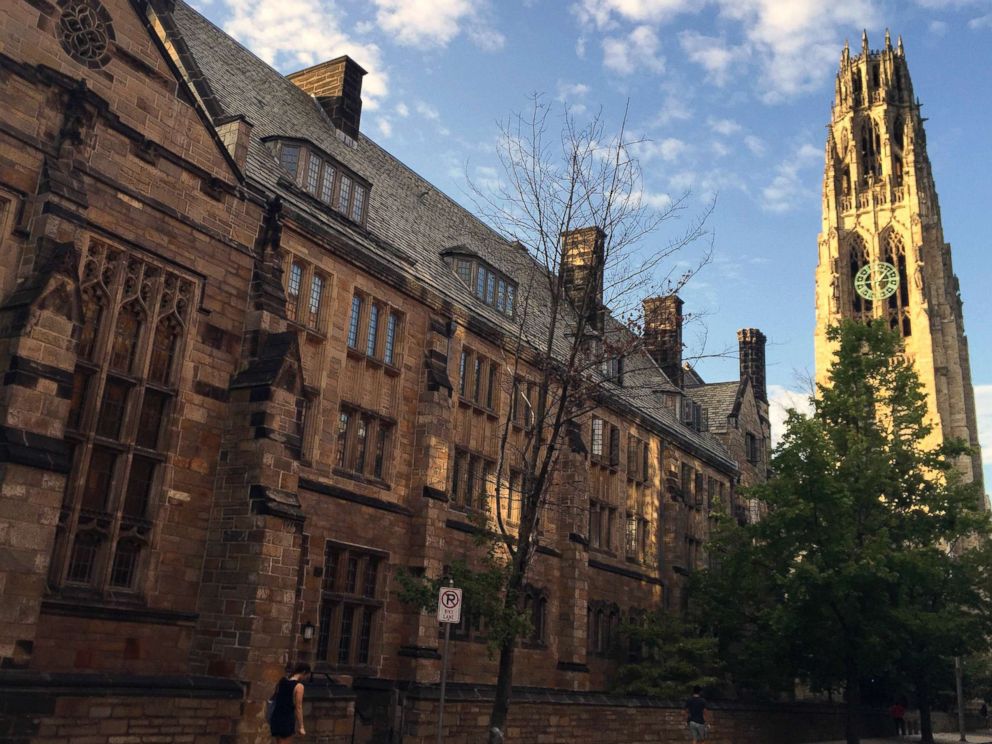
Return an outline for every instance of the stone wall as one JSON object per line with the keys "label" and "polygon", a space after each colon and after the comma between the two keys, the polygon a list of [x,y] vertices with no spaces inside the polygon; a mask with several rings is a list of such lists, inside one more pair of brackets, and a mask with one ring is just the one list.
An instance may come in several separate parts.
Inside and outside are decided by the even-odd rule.
{"label": "stone wall", "polygon": [[[680,704],[647,699],[613,697],[594,693],[571,693],[543,690],[515,691],[516,701],[511,708],[505,740],[517,744],[571,744],[577,741],[591,741],[590,732],[595,732],[595,744],[681,744],[687,740],[684,713]],[[710,726],[707,744],[798,744],[843,738],[844,712],[841,706],[806,704],[742,705],[716,703],[707,715]],[[445,744],[473,744],[483,740],[491,702],[477,691],[455,687],[446,700],[443,730]],[[403,744],[428,744],[435,741],[438,706],[435,689],[411,692],[404,715]],[[883,711],[864,710],[861,730],[864,737],[888,734],[889,722]]]}
{"label": "stone wall", "polygon": [[51,744],[80,741],[96,744],[143,742],[202,744],[233,744],[236,723],[241,716],[243,688],[233,681],[185,676],[165,677],[82,674],[41,674],[32,672],[4,671],[0,676],[0,740],[6,744]]}

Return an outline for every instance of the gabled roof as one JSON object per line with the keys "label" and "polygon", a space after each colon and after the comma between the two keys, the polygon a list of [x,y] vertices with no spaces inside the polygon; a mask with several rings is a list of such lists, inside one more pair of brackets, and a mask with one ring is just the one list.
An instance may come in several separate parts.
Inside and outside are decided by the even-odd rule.
{"label": "gabled roof", "polygon": [[[216,100],[226,115],[242,114],[254,125],[246,166],[247,179],[267,193],[280,194],[288,206],[429,288],[456,306],[463,306],[512,337],[522,319],[524,336],[539,346],[547,333],[551,308],[545,270],[520,245],[507,240],[361,133],[352,145],[341,137],[317,101],[180,0],[172,16]],[[306,139],[370,182],[367,229],[349,221],[321,203],[302,194],[262,139],[270,137],[292,137]],[[642,354],[642,358],[628,360],[624,387],[609,385],[620,406],[634,409],[689,448],[733,468],[734,462],[716,437],[693,431],[680,423],[655,392],[677,390],[648,355]],[[443,260],[443,250],[455,246],[463,246],[518,283],[517,320],[512,320],[477,299]],[[564,329],[556,340],[557,349],[564,355],[570,341]],[[620,327],[619,320],[608,320],[608,333]],[[558,327],[572,327],[568,321]]]}

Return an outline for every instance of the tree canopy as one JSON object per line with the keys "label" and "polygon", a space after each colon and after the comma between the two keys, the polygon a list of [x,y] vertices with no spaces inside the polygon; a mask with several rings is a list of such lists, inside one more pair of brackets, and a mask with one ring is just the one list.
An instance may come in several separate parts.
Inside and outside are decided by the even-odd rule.
{"label": "tree canopy", "polygon": [[783,690],[797,678],[814,690],[843,689],[848,704],[847,741],[858,742],[857,713],[864,679],[889,674],[907,680],[915,689],[927,728],[932,683],[953,657],[988,647],[992,608],[989,595],[989,522],[977,484],[963,482],[955,465],[969,450],[959,441],[949,440],[932,447],[924,445],[931,431],[923,389],[897,335],[880,323],[844,322],[827,333],[837,348],[827,385],[818,386],[811,416],[790,410],[784,436],[773,457],[774,476],[749,494],[768,503],[768,515],[761,522],[741,528],[727,522],[710,547],[715,567],[700,576],[695,608],[721,640],[721,650],[740,687],[753,690]]}

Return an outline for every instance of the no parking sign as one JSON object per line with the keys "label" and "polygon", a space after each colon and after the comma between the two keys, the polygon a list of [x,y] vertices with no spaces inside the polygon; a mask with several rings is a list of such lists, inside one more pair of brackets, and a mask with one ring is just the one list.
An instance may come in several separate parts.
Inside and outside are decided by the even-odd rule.
{"label": "no parking sign", "polygon": [[460,623],[462,603],[462,590],[459,588],[447,587],[441,587],[439,593],[437,614],[439,622],[443,623],[456,624]]}

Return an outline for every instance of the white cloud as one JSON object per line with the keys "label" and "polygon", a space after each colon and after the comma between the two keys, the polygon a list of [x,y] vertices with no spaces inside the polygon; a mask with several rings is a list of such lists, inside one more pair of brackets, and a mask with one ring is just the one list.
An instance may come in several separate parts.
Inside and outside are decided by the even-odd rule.
{"label": "white cloud", "polygon": [[223,28],[267,62],[284,72],[293,71],[347,54],[368,71],[363,81],[363,103],[366,109],[373,110],[388,92],[388,78],[379,48],[376,44],[357,41],[343,31],[341,25],[342,12],[332,3],[316,3],[305,0],[221,0],[231,13]]}
{"label": "white cloud", "polygon": [[409,108],[406,103],[400,101],[395,108],[396,114],[402,118],[405,118],[409,116]]}
{"label": "white cloud", "polygon": [[582,102],[590,91],[590,87],[582,83],[570,83],[560,80],[557,83],[557,100],[567,105],[573,114],[582,114],[586,109],[586,105]]}
{"label": "white cloud", "polygon": [[659,159],[669,162],[676,160],[687,151],[688,147],[687,143],[677,138],[670,137],[659,140],[646,139],[631,144],[630,149],[634,156],[644,163]]}
{"label": "white cloud", "polygon": [[684,52],[689,60],[703,67],[712,81],[719,86],[725,84],[729,76],[732,66],[738,65],[747,58],[749,51],[746,45],[735,46],[727,45],[725,40],[718,37],[707,36],[694,31],[684,31],[679,36],[680,43]]}
{"label": "white cloud", "polygon": [[416,112],[423,118],[433,121],[438,121],[440,117],[439,111],[433,106],[423,101],[418,101],[415,105]]}
{"label": "white cloud", "polygon": [[654,119],[654,124],[661,126],[677,121],[684,121],[690,119],[692,115],[692,110],[688,103],[681,95],[669,90],[666,95],[660,110]]}
{"label": "white cloud", "polygon": [[656,31],[649,25],[636,26],[626,37],[608,37],[603,40],[604,66],[622,75],[627,75],[637,72],[649,72],[660,73],[664,71],[665,60],[660,52],[660,43]]}
{"label": "white cloud", "polygon": [[881,0],[748,0],[578,0],[572,7],[586,28],[608,29],[618,39],[625,24],[656,29],[681,14],[697,14],[707,8],[715,7],[721,18],[743,38],[739,45],[729,46],[720,39],[688,31],[680,38],[689,57],[705,67],[716,82],[721,82],[737,63],[749,60],[760,66],[760,73],[753,77],[759,82],[758,95],[768,102],[781,100],[815,87],[834,71],[843,35],[864,28],[876,29],[881,25]]}
{"label": "white cloud", "polygon": [[731,152],[730,148],[725,142],[717,140],[711,141],[710,147],[711,151],[718,157],[724,157]]}
{"label": "white cloud", "polygon": [[503,35],[489,25],[487,18],[488,3],[483,0],[373,0],[377,10],[376,19],[381,29],[400,44],[422,48],[443,47],[464,31],[479,48],[490,51],[502,48],[505,42]]}
{"label": "white cloud", "polygon": [[390,137],[392,134],[392,125],[391,120],[387,117],[379,117],[377,120],[377,125],[380,135],[386,138]]}
{"label": "white cloud", "polygon": [[759,137],[749,134],[744,137],[744,144],[752,154],[759,156],[763,155],[766,151],[766,143]]}
{"label": "white cloud", "polygon": [[809,397],[809,393],[786,388],[780,385],[768,385],[769,414],[771,429],[772,446],[777,447],[782,440],[785,430],[785,423],[788,410],[793,409],[799,412],[808,414],[812,413],[812,406]]}
{"label": "white cloud", "polygon": [[983,445],[982,454],[983,465],[992,466],[992,384],[974,385],[979,442]]}
{"label": "white cloud", "polygon": [[725,136],[728,136],[740,131],[742,128],[739,123],[731,119],[718,119],[710,118],[708,123],[712,131]]}
{"label": "white cloud", "polygon": [[790,211],[803,201],[815,195],[809,184],[812,179],[800,178],[799,174],[802,169],[820,161],[822,154],[819,149],[807,143],[799,147],[792,156],[784,160],[778,165],[772,182],[762,190],[762,207],[768,211],[779,213]]}
{"label": "white cloud", "polygon": [[939,37],[943,37],[947,32],[950,26],[946,22],[938,20],[932,20],[928,25],[928,29],[930,33]]}
{"label": "white cloud", "polygon": [[780,100],[814,87],[834,70],[839,52],[839,42],[843,31],[864,28],[876,28],[881,22],[876,0],[834,0],[830,3],[819,0],[717,0],[722,15],[741,24],[743,34],[755,54],[760,57],[762,70],[760,96],[767,101]]}
{"label": "white cloud", "polygon": [[659,23],[669,19],[680,13],[692,9],[697,3],[692,0],[581,0],[572,7],[581,21],[601,29],[615,27],[614,16],[619,16],[629,21],[640,23]]}
{"label": "white cloud", "polygon": [[974,18],[968,21],[968,27],[973,30],[978,30],[988,28],[992,29],[992,13],[990,13],[985,15]]}

